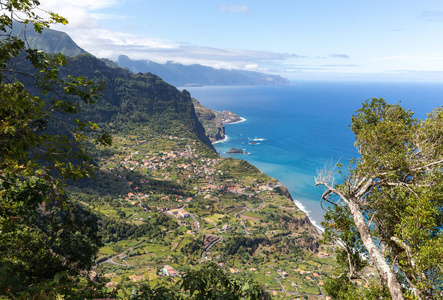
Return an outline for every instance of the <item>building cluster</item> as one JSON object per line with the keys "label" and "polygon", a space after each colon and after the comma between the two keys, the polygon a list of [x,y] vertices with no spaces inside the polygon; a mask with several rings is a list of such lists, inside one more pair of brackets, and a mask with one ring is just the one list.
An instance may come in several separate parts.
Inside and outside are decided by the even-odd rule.
{"label": "building cluster", "polygon": [[190,214],[184,210],[182,209],[173,209],[166,212],[169,214],[175,216],[179,218],[189,218],[190,216]]}
{"label": "building cluster", "polygon": [[[156,172],[164,172],[160,175],[165,179],[170,179],[170,172],[173,168],[178,172],[187,175],[188,178],[193,178],[202,177],[211,180],[214,173],[214,168],[220,159],[204,158],[200,158],[196,152],[196,150],[190,145],[186,145],[185,150],[164,152],[166,151],[161,151],[155,155],[146,154],[142,160],[135,158],[136,155],[140,155],[139,151],[132,153],[122,161],[119,164],[121,165],[120,170],[123,171],[124,169],[131,170],[138,168],[143,168],[149,171]],[[193,159],[193,162],[189,162],[187,163],[183,162],[175,164],[176,159]],[[196,160],[200,160],[200,163]]]}
{"label": "building cluster", "polygon": [[[209,181],[207,183],[193,188],[199,193],[205,193],[208,198],[212,197],[208,194],[217,191],[224,191],[236,194],[252,197],[261,192],[266,191],[272,191],[274,186],[267,184],[258,184],[252,187],[245,187],[238,184],[229,183],[225,186],[218,186],[214,184],[214,174],[223,175],[221,170],[216,171],[216,165],[220,162],[220,158],[203,158],[199,157],[193,144],[188,144],[178,151],[161,151],[154,155],[147,154],[140,160],[140,151],[133,152],[120,163],[120,172],[125,169],[132,170],[136,168],[143,168],[151,172],[155,172],[155,176],[170,181],[172,176],[171,172],[175,172],[179,178],[175,178],[178,183],[181,183],[184,178],[192,179],[197,178],[203,178]],[[125,199],[135,205],[137,199],[133,199],[134,197],[140,199],[149,198],[149,194],[135,193],[137,188],[134,188],[134,193],[130,193]],[[185,140],[182,138],[168,136],[168,139]],[[193,159],[187,162],[182,160],[177,162],[178,159]],[[183,203],[183,200],[178,201]]]}
{"label": "building cluster", "polygon": [[166,276],[174,277],[176,276],[180,276],[178,272],[172,267],[168,265],[165,265],[163,269],[161,269],[160,274]]}

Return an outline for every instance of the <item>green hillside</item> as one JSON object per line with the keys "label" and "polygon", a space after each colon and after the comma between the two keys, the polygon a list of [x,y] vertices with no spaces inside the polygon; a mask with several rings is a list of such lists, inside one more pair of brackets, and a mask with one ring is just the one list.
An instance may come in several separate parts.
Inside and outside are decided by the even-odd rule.
{"label": "green hillside", "polygon": [[113,134],[133,134],[144,140],[150,136],[167,135],[178,135],[189,138],[195,138],[203,143],[210,149],[215,151],[196,115],[189,92],[179,90],[163,81],[157,76],[150,74],[135,74],[127,70],[109,67],[102,61],[88,54],[82,54],[68,59],[69,65],[63,70],[63,74],[68,74],[76,76],[84,76],[99,83],[103,83],[105,87],[100,98],[94,106],[86,106],[80,116],[87,120],[92,120],[100,125],[104,129]]}
{"label": "green hillside", "polygon": [[[331,250],[318,244],[320,236],[305,214],[297,208],[283,186],[244,160],[222,158],[214,152],[201,124],[198,120],[189,93],[179,91],[152,74],[134,74],[124,69],[107,67],[103,62],[87,54],[83,54],[70,59],[67,74],[86,76],[106,85],[103,95],[94,106],[85,109],[80,115],[97,123],[113,135],[112,147],[91,149],[98,169],[94,178],[73,184],[69,189],[71,198],[88,207],[97,215],[105,245],[100,250],[96,272],[109,280],[106,286],[123,291],[143,284],[167,284],[169,276],[159,275],[165,266],[171,266],[179,275],[191,268],[198,268],[208,261],[214,261],[238,276],[254,279],[270,291],[289,298],[295,295],[323,295],[322,286],[324,278],[329,274],[332,261]],[[306,275],[316,273],[318,277]]]}
{"label": "green hillside", "polygon": [[[70,188],[72,198],[92,209],[102,220],[102,234],[105,238],[105,246],[100,249],[97,272],[110,280],[107,284],[108,289],[139,287],[141,283],[156,284],[166,284],[170,277],[159,274],[165,266],[172,266],[180,275],[192,268],[198,268],[207,262],[214,261],[230,272],[246,278],[252,278],[269,290],[288,298],[298,295],[321,295],[323,281],[331,270],[333,251],[318,244],[319,235],[305,214],[297,208],[277,181],[260,172],[257,168],[242,160],[226,159],[203,152],[194,139],[175,136],[152,136],[142,141],[141,136],[116,134],[109,154],[98,157],[100,170],[92,181],[82,182]],[[126,230],[118,230],[124,225]]]}
{"label": "green hillside", "polygon": [[66,56],[75,56],[79,54],[86,53],[86,51],[81,48],[73,41],[69,35],[63,32],[47,28],[43,30],[42,34],[37,33],[31,26],[25,26],[23,23],[15,22],[14,21],[12,29],[12,35],[17,36],[24,37],[26,34],[26,40],[30,48],[37,49],[41,50],[46,53],[60,53]]}
{"label": "green hillside", "polygon": [[[60,271],[65,268],[66,256],[74,259],[78,253],[89,265],[84,263],[86,270],[94,263],[96,268],[87,273],[73,265],[71,270],[102,283],[105,293],[115,298],[124,298],[128,291],[134,294],[157,284],[172,291],[182,275],[201,268],[211,262],[223,269],[223,274],[232,274],[247,281],[255,281],[270,293],[282,298],[292,298],[296,296],[324,297],[323,280],[331,273],[332,249],[319,244],[320,236],[305,214],[295,206],[285,187],[244,160],[222,158],[215,151],[198,117],[190,94],[186,90],[180,91],[153,74],[135,74],[127,70],[111,66],[87,53],[68,58],[68,65],[61,70],[58,76],[68,80],[64,86],[55,82],[44,92],[30,82],[24,82],[24,86],[36,99],[39,108],[49,110],[58,105],[66,105],[67,110],[60,112],[54,109],[31,123],[42,137],[54,137],[50,146],[60,143],[68,155],[63,162],[55,160],[62,167],[72,167],[73,176],[68,176],[66,190],[70,200],[64,200],[81,212],[67,229],[59,229],[57,221],[51,222],[51,235],[42,244],[46,256],[57,255]],[[112,136],[114,142],[108,147],[87,143],[85,148],[91,157],[95,173],[91,178],[76,175],[75,167],[82,162],[68,153],[83,153],[71,131],[77,121],[93,121]],[[69,114],[72,88],[81,94],[89,85],[82,80],[70,82],[73,76],[86,77],[98,84],[103,84],[104,90],[94,104],[80,106],[79,113]],[[37,241],[30,251],[32,260],[27,271],[28,282],[46,282],[55,288],[59,277],[69,281],[71,276],[48,272],[42,279],[33,277],[35,265],[39,272],[47,259],[39,259]],[[41,194],[31,197],[36,204],[31,210],[35,220],[44,219],[50,207],[40,201]],[[19,74],[36,72],[18,53],[17,58],[10,63]],[[97,240],[88,241],[94,248],[85,244],[77,245],[70,235],[79,236],[85,232]],[[16,249],[20,251],[20,260],[28,263],[27,246],[16,239]],[[11,270],[17,270],[15,254],[2,248]],[[23,289],[33,289],[34,284],[20,283],[20,287],[7,287],[16,293]],[[200,116],[211,117],[215,113],[197,105]],[[20,214],[20,222],[31,228],[38,226]],[[32,144],[31,151],[45,152],[48,148]],[[67,95],[66,102],[56,100],[62,91]],[[19,218],[13,215],[2,220],[14,223]],[[56,208],[59,198],[47,200]],[[39,234],[46,239],[46,229],[39,229]],[[52,244],[64,242],[62,251]],[[46,118],[50,113],[54,122],[46,123]],[[50,157],[58,157],[61,152],[53,151]],[[42,164],[51,162],[42,154]],[[11,282],[19,282],[19,277],[7,279]],[[21,179],[17,178],[17,186],[22,188]],[[72,289],[72,283],[66,283],[65,288]],[[29,152],[28,157],[32,159],[36,152]],[[7,103],[11,109],[15,112],[13,103]],[[28,114],[19,111],[25,120]],[[54,216],[64,215],[54,210]],[[5,77],[13,82],[15,77]],[[8,181],[0,181],[7,187]]]}

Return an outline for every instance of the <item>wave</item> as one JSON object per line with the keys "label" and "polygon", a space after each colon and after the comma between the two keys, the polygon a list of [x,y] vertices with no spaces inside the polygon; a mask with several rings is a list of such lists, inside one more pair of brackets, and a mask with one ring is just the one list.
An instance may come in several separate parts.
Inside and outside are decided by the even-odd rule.
{"label": "wave", "polygon": [[229,139],[228,135],[225,135],[224,139],[212,142],[212,144],[223,143],[228,141]]}
{"label": "wave", "polygon": [[319,233],[323,233],[324,232],[324,228],[319,225],[316,221],[309,216],[309,213],[312,211],[307,210],[307,209],[301,202],[294,199],[295,200],[293,200],[296,206],[307,215],[312,224],[318,229]]}
{"label": "wave", "polygon": [[225,125],[236,124],[247,121],[247,119],[242,117],[240,117],[240,120],[235,122],[232,122],[224,124]]}
{"label": "wave", "polygon": [[264,141],[268,139],[264,138],[259,138],[255,137],[255,138],[250,139],[252,138],[248,138],[248,140],[253,141]]}

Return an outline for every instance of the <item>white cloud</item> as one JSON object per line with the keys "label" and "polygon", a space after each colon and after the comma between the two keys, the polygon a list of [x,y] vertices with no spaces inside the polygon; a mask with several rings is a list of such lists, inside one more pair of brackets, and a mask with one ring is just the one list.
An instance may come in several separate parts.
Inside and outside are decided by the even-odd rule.
{"label": "white cloud", "polygon": [[249,64],[245,66],[245,69],[250,70],[257,70],[259,68],[258,64]]}
{"label": "white cloud", "polygon": [[142,38],[138,36],[103,30],[94,30],[94,37],[82,35],[78,37],[78,42],[80,46],[98,57],[107,57],[115,60],[119,55],[124,54],[133,59],[144,60],[150,60],[161,63],[171,61],[189,65],[190,64],[201,64],[217,68],[238,69],[258,69],[260,65],[272,61],[279,61],[298,56],[293,55],[264,51],[258,51],[231,49],[226,49],[207,47],[178,43],[162,39],[146,38]]}
{"label": "white cloud", "polygon": [[225,12],[242,13],[250,13],[251,11],[248,6],[244,5],[230,5],[224,4],[219,7],[219,11]]}
{"label": "white cloud", "polygon": [[[54,29],[65,31],[72,30],[87,30],[93,28],[98,28],[99,26],[97,19],[93,17],[91,13],[89,12],[94,6],[85,5],[82,0],[77,1],[63,0],[44,0],[40,3],[42,8],[48,11],[53,11],[64,17],[68,20],[69,24],[68,26],[58,25],[53,26]],[[96,2],[101,2],[99,1],[93,1]]]}
{"label": "white cloud", "polygon": [[[100,27],[100,20],[107,19],[120,20],[130,18],[127,16],[101,13],[98,9],[116,5],[116,0],[104,0],[97,3],[87,0],[42,0],[42,8],[49,8],[67,18],[70,23],[65,26],[56,24],[53,28],[68,33],[75,42],[83,49],[100,58],[104,57],[116,60],[119,55],[126,55],[132,59],[141,60],[149,60],[161,63],[169,61],[180,63],[187,65],[194,64],[199,64],[216,68],[252,70],[262,72],[274,72],[271,70],[291,70],[285,66],[294,59],[298,61],[306,57],[288,53],[280,53],[268,51],[228,49],[199,46],[163,39],[139,36]],[[219,9],[226,12],[247,13],[251,10],[245,5],[222,5]]]}
{"label": "white cloud", "polygon": [[334,58],[351,58],[346,54],[341,54],[333,53],[335,54],[331,54],[327,57]]}
{"label": "white cloud", "polygon": [[114,59],[123,54],[128,56],[132,59],[150,60],[161,63],[171,61],[189,65],[190,64],[200,64],[217,68],[236,69],[247,69],[264,70],[262,64],[274,61],[282,61],[287,59],[301,57],[294,54],[280,53],[265,51],[258,51],[205,47],[156,38],[144,37],[101,28],[99,24],[99,20],[105,18],[125,18],[124,16],[106,15],[98,13],[91,13],[87,8],[68,3],[63,7],[53,9],[67,18],[70,22],[67,26],[59,25],[53,26],[53,28],[59,30],[67,32],[79,46],[97,57],[105,57]]}

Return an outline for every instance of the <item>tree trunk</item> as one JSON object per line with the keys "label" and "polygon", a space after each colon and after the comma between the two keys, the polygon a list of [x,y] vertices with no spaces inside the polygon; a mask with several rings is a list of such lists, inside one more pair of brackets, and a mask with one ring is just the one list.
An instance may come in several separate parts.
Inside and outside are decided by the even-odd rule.
{"label": "tree trunk", "polygon": [[372,262],[378,271],[382,281],[387,284],[391,294],[391,298],[394,300],[403,300],[402,290],[396,276],[387,263],[385,259],[374,242],[370,234],[370,229],[360,209],[359,205],[355,203],[355,199],[349,199],[349,206],[354,219],[355,224],[361,236],[362,241],[369,253],[370,258]]}

